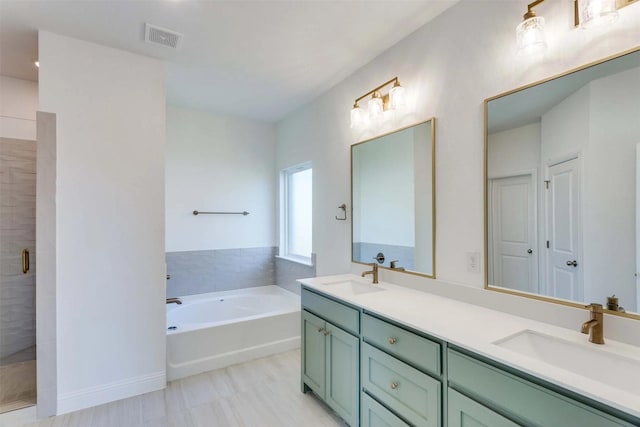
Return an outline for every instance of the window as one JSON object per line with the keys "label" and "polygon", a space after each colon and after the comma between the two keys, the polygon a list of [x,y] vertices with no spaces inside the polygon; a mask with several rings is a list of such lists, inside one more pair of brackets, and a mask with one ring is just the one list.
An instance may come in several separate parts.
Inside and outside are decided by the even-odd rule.
{"label": "window", "polygon": [[312,239],[312,172],[311,163],[309,162],[288,168],[282,171],[281,177],[280,256],[304,263],[311,264]]}

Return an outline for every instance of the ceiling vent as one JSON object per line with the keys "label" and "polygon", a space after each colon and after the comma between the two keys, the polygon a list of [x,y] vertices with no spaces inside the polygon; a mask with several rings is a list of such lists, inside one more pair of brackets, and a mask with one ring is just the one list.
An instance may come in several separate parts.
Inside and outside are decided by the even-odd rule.
{"label": "ceiling vent", "polygon": [[156,44],[175,49],[179,48],[183,37],[183,34],[164,28],[153,25],[146,23],[145,26],[145,41],[152,44]]}

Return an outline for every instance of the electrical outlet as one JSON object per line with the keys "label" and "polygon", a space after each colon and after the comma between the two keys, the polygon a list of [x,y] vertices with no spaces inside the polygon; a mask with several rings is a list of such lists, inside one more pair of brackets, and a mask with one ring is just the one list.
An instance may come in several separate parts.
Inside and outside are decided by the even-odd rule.
{"label": "electrical outlet", "polygon": [[467,252],[466,256],[467,260],[467,271],[469,272],[476,273],[480,273],[481,270],[480,265],[480,253],[478,252]]}

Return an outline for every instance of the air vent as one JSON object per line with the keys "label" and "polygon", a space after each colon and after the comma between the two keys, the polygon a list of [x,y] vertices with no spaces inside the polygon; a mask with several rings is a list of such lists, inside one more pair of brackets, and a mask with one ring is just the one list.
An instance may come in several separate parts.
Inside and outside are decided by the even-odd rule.
{"label": "air vent", "polygon": [[145,41],[149,43],[156,44],[175,49],[179,48],[183,37],[183,34],[164,28],[153,25],[146,23],[145,26]]}

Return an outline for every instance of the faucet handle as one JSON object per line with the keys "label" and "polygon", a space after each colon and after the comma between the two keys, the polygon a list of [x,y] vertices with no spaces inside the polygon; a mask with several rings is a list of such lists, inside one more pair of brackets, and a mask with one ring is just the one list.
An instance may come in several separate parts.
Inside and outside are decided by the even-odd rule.
{"label": "faucet handle", "polygon": [[390,268],[392,269],[396,268],[396,263],[400,261],[398,260],[394,260],[390,261]]}

